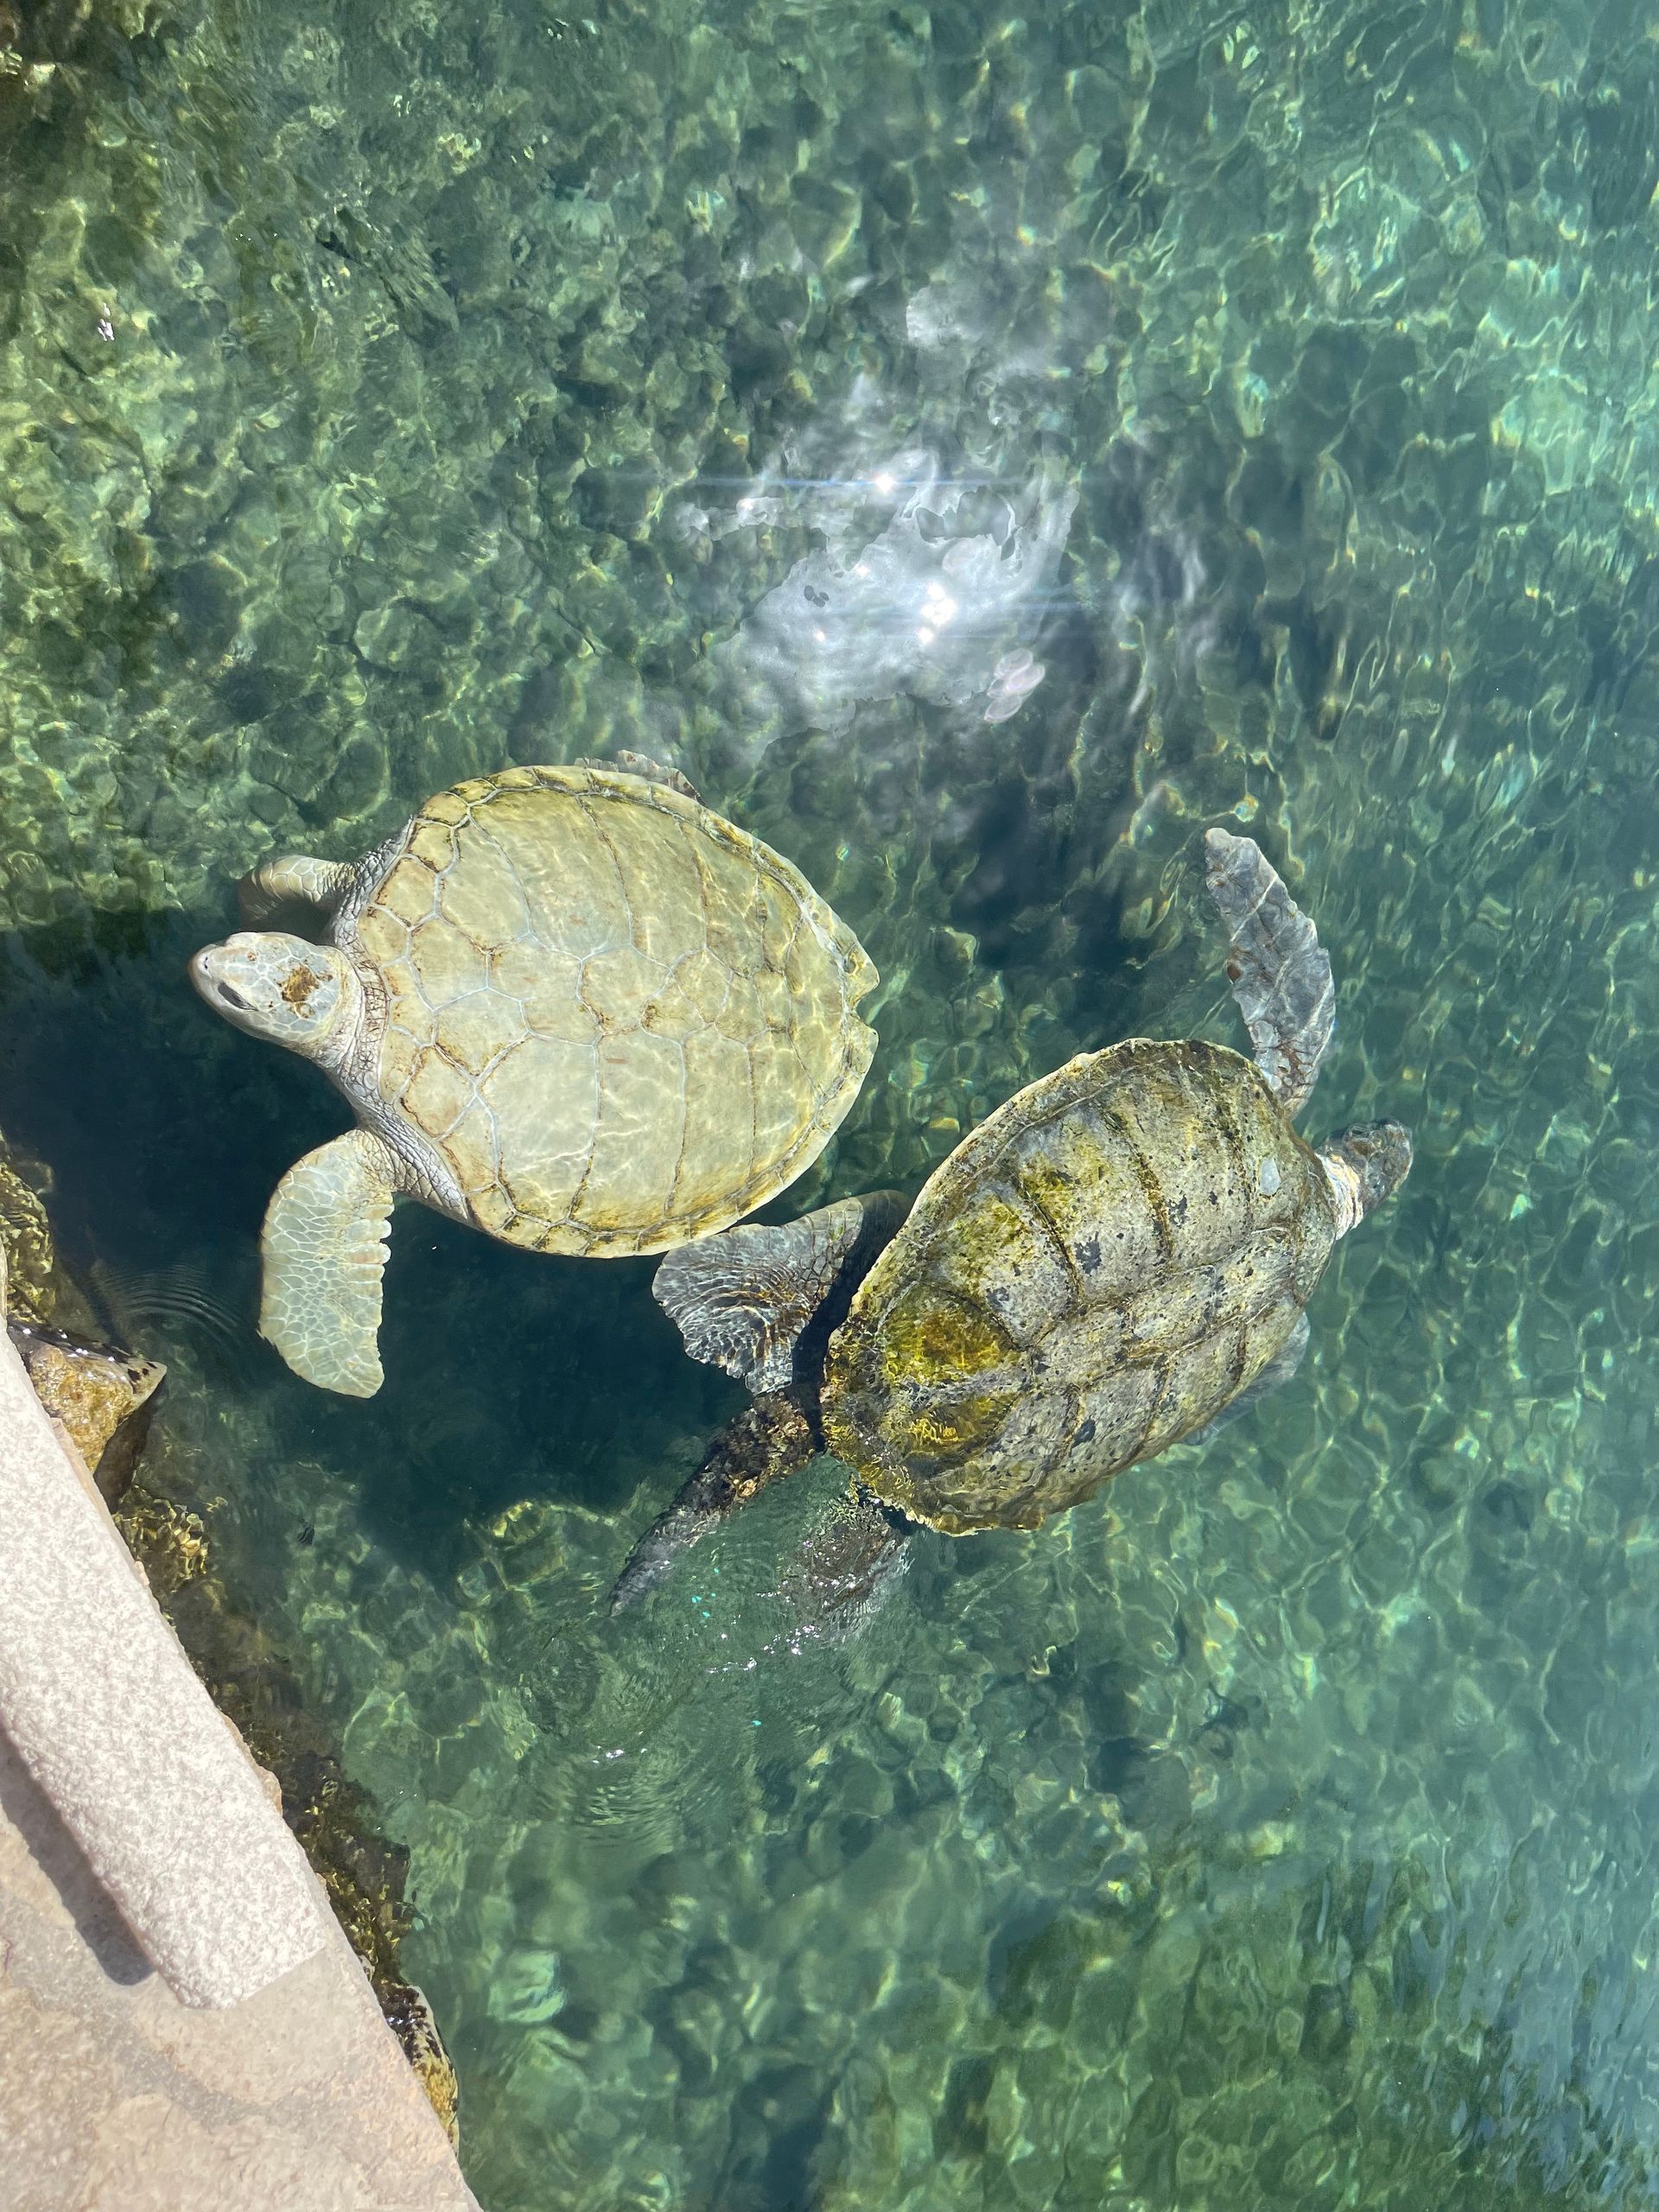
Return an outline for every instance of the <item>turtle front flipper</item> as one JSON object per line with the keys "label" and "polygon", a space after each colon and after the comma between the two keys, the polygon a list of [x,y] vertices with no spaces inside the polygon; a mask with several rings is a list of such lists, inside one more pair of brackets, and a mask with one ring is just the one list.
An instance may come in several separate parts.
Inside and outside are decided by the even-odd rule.
{"label": "turtle front flipper", "polygon": [[704,803],[701,793],[681,772],[632,750],[619,749],[612,760],[588,756],[581,756],[571,765],[608,772],[623,772],[674,790],[700,805]]}
{"label": "turtle front flipper", "polygon": [[652,1294],[676,1324],[692,1358],[721,1367],[757,1395],[800,1384],[816,1395],[817,1371],[830,1333],[843,1318],[854,1292],[905,1218],[906,1202],[897,1192],[883,1192],[833,1203],[784,1225],[741,1225],[681,1247],[661,1262],[653,1281]]}
{"label": "turtle front flipper", "polygon": [[332,918],[357,880],[357,865],[322,861],[304,855],[289,855],[264,861],[241,880],[238,887],[239,912],[245,925],[251,928],[268,928],[273,922],[308,918],[323,922]]}
{"label": "turtle front flipper", "polygon": [[813,1427],[792,1397],[780,1393],[762,1395],[718,1433],[699,1466],[669,1507],[634,1547],[611,1592],[610,1609],[613,1615],[633,1605],[667,1579],[682,1554],[765,1487],[815,1458],[820,1446]]}
{"label": "turtle front flipper", "polygon": [[1281,880],[1254,842],[1212,828],[1205,836],[1206,886],[1230,938],[1227,971],[1262,1074],[1293,1118],[1306,1100],[1335,1027],[1335,1004],[1331,965],[1311,921],[1291,899]]}
{"label": "turtle front flipper", "polygon": [[377,1346],[391,1214],[401,1173],[397,1158],[379,1138],[359,1128],[313,1151],[295,1164],[279,1183],[268,1208],[262,1233],[263,1286],[260,1330],[296,1373],[321,1388],[361,1398],[375,1395],[384,1378]]}

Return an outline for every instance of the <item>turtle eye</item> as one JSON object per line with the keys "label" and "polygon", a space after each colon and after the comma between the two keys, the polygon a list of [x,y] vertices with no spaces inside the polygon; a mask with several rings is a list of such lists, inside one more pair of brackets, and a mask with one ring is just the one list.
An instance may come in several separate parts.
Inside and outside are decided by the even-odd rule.
{"label": "turtle eye", "polygon": [[215,987],[219,996],[228,1004],[240,1010],[248,1010],[250,1002],[241,993],[229,984],[219,979],[216,983]]}

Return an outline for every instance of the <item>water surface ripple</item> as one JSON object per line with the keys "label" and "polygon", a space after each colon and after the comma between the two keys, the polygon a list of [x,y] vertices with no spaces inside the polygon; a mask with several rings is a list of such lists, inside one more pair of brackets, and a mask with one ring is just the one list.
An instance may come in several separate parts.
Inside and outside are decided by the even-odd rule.
{"label": "water surface ripple", "polygon": [[35,10],[22,74],[0,75],[1,1122],[53,1160],[71,1256],[130,1272],[196,1261],[241,1282],[276,1175],[343,1120],[315,1072],[233,1035],[193,1001],[182,961],[229,922],[231,879],[272,849],[354,855],[463,774],[635,746],[671,758],[831,896],[883,969],[880,1054],[855,1115],[791,1202],[921,1178],[985,1111],[1072,1052],[1131,1033],[1238,1039],[1198,882],[1202,827],[1250,824],[1319,921],[1338,976],[1341,1028],[1309,1124],[1395,1113],[1418,1133],[1408,1189],[1338,1252],[1296,1382],[1207,1448],[1179,1449],[1039,1535],[933,1541],[862,1636],[827,1649],[792,1637],[779,1566],[836,1478],[821,1466],[695,1554],[670,1599],[613,1625],[607,1585],[735,1395],[682,1359],[641,1266],[537,1261],[409,1209],[394,1239],[379,1400],[330,1402],[253,1348],[238,1365],[157,1325],[174,1369],[154,1477],[204,1514],[231,1589],[270,1624],[411,1860],[422,1927],[408,1948],[461,2071],[467,2169],[488,2212],[1118,2212],[1649,2204],[1659,2126],[1654,2015],[1659,1521],[1651,1494],[1659,1217],[1655,763],[1659,386],[1652,365],[1659,42],[1628,0],[1051,6],[607,0],[580,18],[539,2],[100,0],[83,26]]}

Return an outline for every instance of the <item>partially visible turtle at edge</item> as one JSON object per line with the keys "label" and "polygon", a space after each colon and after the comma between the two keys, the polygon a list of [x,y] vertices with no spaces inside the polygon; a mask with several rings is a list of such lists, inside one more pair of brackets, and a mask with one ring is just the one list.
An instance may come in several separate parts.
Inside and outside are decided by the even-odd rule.
{"label": "partially visible turtle at edge", "polygon": [[391,1208],[400,1194],[520,1247],[599,1258],[657,1253],[727,1227],[785,1189],[818,1155],[856,1097],[876,1040],[855,1009],[878,979],[858,940],[787,860],[708,809],[679,774],[626,753],[618,762],[512,768],[441,792],[383,846],[353,863],[290,856],[265,862],[241,887],[245,921],[299,920],[313,935],[242,931],[194,957],[190,974],[207,1002],[236,1026],[318,1061],[355,1109],[359,1126],[299,1160],[277,1185],[264,1224],[261,1330],[296,1371],[324,1389],[367,1397],[383,1381],[378,1342]]}
{"label": "partially visible turtle at edge", "polygon": [[1338,1240],[1401,1185],[1413,1159],[1409,1131],[1390,1120],[1347,1128],[1315,1152],[1294,1128],[1335,1027],[1330,960],[1255,843],[1213,829],[1206,836],[1206,885],[1231,938],[1227,969],[1255,1058],[1200,1041],[1128,1040],[1077,1058],[1018,1093],[956,1147],[908,1211],[893,1192],[840,1201],[782,1227],[741,1227],[677,1251],[658,1268],[653,1289],[692,1353],[743,1380],[754,1401],[719,1437],[674,1504],[635,1548],[612,1597],[617,1610],[658,1586],[683,1550],[771,1482],[827,1449],[853,1469],[852,1500],[805,1549],[791,1576],[821,1614],[879,1592],[917,1525],[957,1535],[992,1527],[1031,1529],[1086,1498],[1113,1475],[1240,1412],[1294,1373],[1308,1342],[1305,1308]]}

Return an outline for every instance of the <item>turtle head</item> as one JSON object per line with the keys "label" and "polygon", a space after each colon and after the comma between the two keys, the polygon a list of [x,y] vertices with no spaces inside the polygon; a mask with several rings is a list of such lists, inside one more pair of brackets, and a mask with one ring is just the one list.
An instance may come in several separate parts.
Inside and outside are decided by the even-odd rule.
{"label": "turtle head", "polygon": [[196,953],[189,963],[192,981],[207,1002],[236,1027],[316,1060],[332,1064],[341,1056],[361,1002],[361,986],[339,950],[278,932],[238,932]]}
{"label": "turtle head", "polygon": [[1344,1234],[1395,1192],[1407,1177],[1414,1151],[1409,1129],[1397,1122],[1387,1120],[1353,1125],[1332,1137],[1319,1154],[1330,1177],[1339,1212],[1338,1235]]}

